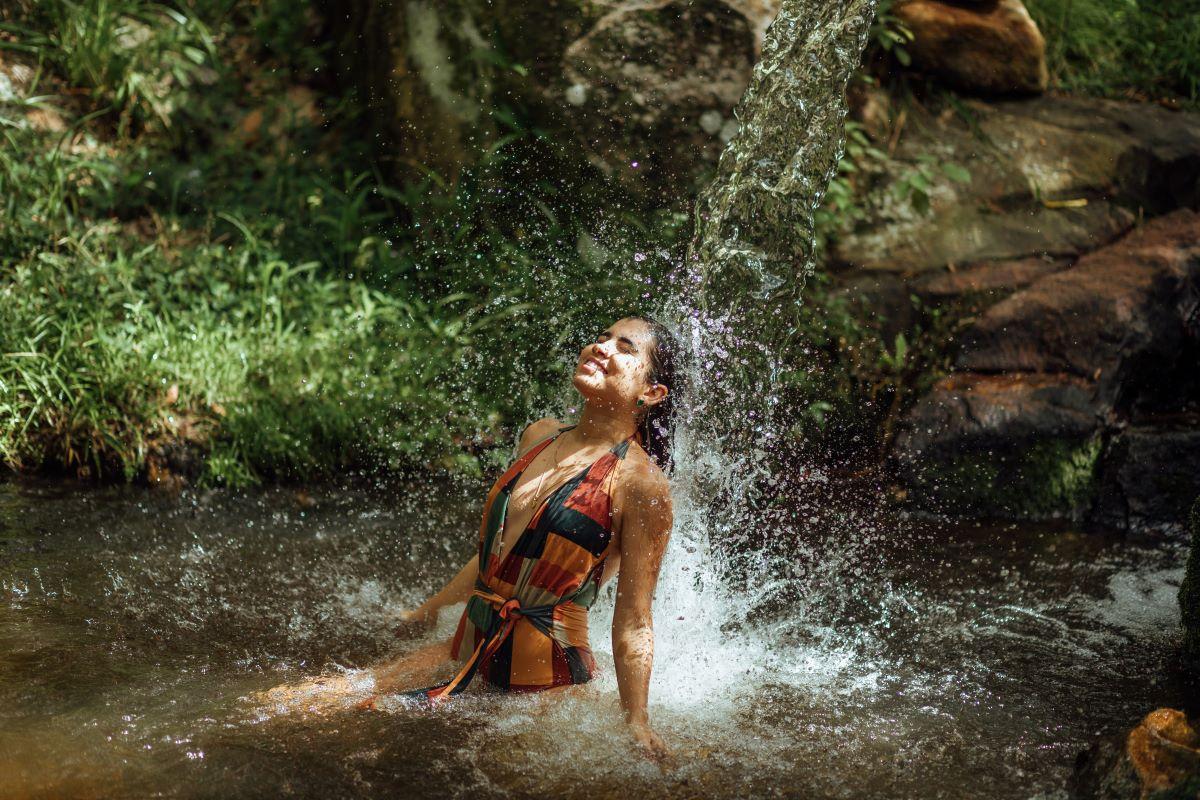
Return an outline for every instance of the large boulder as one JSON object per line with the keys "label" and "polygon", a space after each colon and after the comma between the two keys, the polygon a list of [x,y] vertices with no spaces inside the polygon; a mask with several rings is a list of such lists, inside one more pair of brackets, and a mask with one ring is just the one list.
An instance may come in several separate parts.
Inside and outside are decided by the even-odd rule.
{"label": "large boulder", "polygon": [[1152,712],[1127,734],[1105,738],[1080,755],[1077,760],[1070,788],[1072,796],[1081,800],[1183,800],[1200,796],[1200,736],[1182,711],[1163,708]]}
{"label": "large boulder", "polygon": [[[866,218],[837,235],[831,253],[833,265],[902,273],[927,272],[987,262],[1033,258],[1073,258],[1109,243],[1133,226],[1138,210],[1157,215],[1179,207],[1200,208],[1200,115],[1145,105],[1097,100],[1041,97],[1029,100],[966,104],[971,121],[952,114],[932,118],[912,117],[900,138],[894,161],[871,184]],[[966,168],[970,181],[958,183],[928,166],[930,160]],[[933,184],[920,201],[902,190],[920,172]]]}
{"label": "large boulder", "polygon": [[920,501],[942,509],[1016,517],[1081,516],[1094,512],[1102,520],[1125,527],[1180,524],[1185,501],[1200,493],[1200,438],[1191,398],[1155,388],[1195,385],[1196,353],[1200,351],[1200,213],[1182,210],[1152,221],[1115,244],[1080,259],[1073,267],[1049,273],[985,311],[963,335],[956,373],[936,384],[906,416],[894,450],[903,478]]}
{"label": "large boulder", "polygon": [[624,0],[600,17],[586,32],[567,47],[562,58],[562,79],[547,83],[545,89],[596,164],[609,173],[643,186],[692,193],[700,187],[691,184],[703,166],[715,164],[722,150],[738,128],[731,112],[745,91],[760,50],[764,32],[779,10],[779,0]]}
{"label": "large boulder", "polygon": [[934,0],[905,0],[894,5],[893,14],[913,32],[913,40],[908,46],[915,66],[935,74],[950,85],[963,90],[993,93],[1037,93],[1045,90],[1048,80],[1044,40],[1037,26],[1019,0],[992,0],[975,3],[957,3]]}
{"label": "large boulder", "polygon": [[1094,380],[1107,408],[1117,403],[1122,393],[1136,392],[1141,381],[1149,381],[1167,371],[1182,371],[1195,366],[1175,363],[1187,339],[1200,336],[1200,321],[1191,318],[1200,303],[1200,213],[1184,209],[1152,221],[1111,246],[1082,257],[1071,269],[1049,275],[991,308],[962,338],[958,369],[985,373],[1008,372],[1065,374]]}
{"label": "large boulder", "polygon": [[602,0],[586,3],[562,0],[520,4],[511,0],[450,0],[379,4],[361,0],[344,3],[320,1],[339,76],[355,93],[376,126],[381,162],[401,166],[419,164],[450,175],[479,156],[513,123],[509,110],[517,107],[528,120],[570,142],[597,167],[641,190],[670,193],[675,200],[694,192],[695,177],[714,164],[736,127],[731,111],[745,91],[766,29],[777,13],[780,0]]}
{"label": "large boulder", "polygon": [[1095,495],[1101,446],[1095,384],[1075,377],[1027,375],[985,375],[966,373],[943,378],[908,412],[894,448],[902,479],[918,504],[960,515],[983,515],[1042,518],[1060,516],[1082,517],[1091,506]]}

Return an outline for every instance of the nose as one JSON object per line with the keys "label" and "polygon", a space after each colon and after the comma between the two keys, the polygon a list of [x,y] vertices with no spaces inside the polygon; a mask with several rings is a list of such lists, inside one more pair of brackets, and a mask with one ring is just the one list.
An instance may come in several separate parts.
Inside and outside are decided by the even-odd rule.
{"label": "nose", "polygon": [[612,340],[610,339],[604,342],[599,342],[593,343],[593,353],[598,357],[607,358],[612,355],[613,349]]}

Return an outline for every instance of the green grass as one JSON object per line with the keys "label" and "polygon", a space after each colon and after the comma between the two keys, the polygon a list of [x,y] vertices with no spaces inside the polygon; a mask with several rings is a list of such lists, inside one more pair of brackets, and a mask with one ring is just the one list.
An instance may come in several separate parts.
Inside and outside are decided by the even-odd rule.
{"label": "green grass", "polygon": [[[0,299],[0,459],[11,468],[64,470],[103,479],[144,476],[151,455],[181,444],[203,455],[203,482],[237,484],[329,476],[351,469],[377,473],[430,468],[475,471],[510,451],[512,428],[555,407],[574,348],[612,317],[647,304],[647,281],[660,278],[670,259],[654,254],[635,262],[633,249],[678,240],[682,215],[625,213],[626,199],[511,113],[505,114],[506,134],[485,158],[452,181],[430,172],[419,183],[393,185],[357,151],[353,111],[319,89],[320,46],[303,42],[312,22],[305,5],[207,0],[177,6],[133,0],[50,0],[0,11],[0,48],[36,69],[29,94],[0,103]],[[61,130],[30,125],[31,110],[57,114]]]}
{"label": "green grass", "polygon": [[1194,106],[1200,99],[1200,3],[1190,0],[1027,0],[1027,7],[1046,38],[1048,65],[1055,84],[1066,90],[1110,96],[1131,96],[1149,99],[1177,99]]}
{"label": "green grass", "polygon": [[94,234],[91,241],[72,240],[61,252],[45,253],[18,266],[2,285],[6,301],[0,307],[0,414],[9,421],[0,432],[0,456],[15,466],[62,465],[86,474],[136,476],[153,447],[184,439],[211,451],[206,480],[245,483],[260,479],[309,477],[351,467],[401,468],[416,463],[441,463],[471,449],[464,440],[487,432],[497,419],[461,417],[454,413],[481,403],[458,370],[479,337],[504,320],[504,311],[484,315],[467,297],[449,297],[432,304],[386,295],[361,283],[321,277],[319,263],[287,263],[272,246],[249,236],[234,247],[207,243],[170,253],[159,243],[135,244],[119,237]]}

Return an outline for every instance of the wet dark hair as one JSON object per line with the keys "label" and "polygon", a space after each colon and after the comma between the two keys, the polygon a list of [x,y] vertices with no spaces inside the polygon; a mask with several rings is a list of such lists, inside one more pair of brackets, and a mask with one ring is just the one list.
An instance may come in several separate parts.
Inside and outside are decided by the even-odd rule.
{"label": "wet dark hair", "polygon": [[628,318],[640,321],[648,326],[655,342],[649,358],[649,369],[648,378],[651,384],[660,384],[667,387],[668,393],[663,401],[650,407],[643,415],[639,423],[641,444],[653,461],[665,472],[669,472],[671,467],[671,449],[675,420],[675,413],[683,388],[682,381],[676,372],[681,352],[678,340],[660,321],[648,316],[634,315]]}

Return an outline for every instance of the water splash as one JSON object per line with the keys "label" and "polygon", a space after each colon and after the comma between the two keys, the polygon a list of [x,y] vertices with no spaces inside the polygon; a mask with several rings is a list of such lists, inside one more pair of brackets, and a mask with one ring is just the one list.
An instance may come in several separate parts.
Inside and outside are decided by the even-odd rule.
{"label": "water splash", "polygon": [[[771,340],[785,306],[795,302],[813,263],[814,216],[844,148],[845,88],[860,60],[875,7],[875,0],[788,0],[766,33],[762,55],[736,113],[740,128],[721,156],[716,175],[697,200],[693,243],[684,266],[674,277],[676,292],[661,313],[684,347],[686,380],[674,442],[673,496],[676,519],[655,606],[657,650],[653,696],[677,708],[692,703],[712,703],[715,696],[748,691],[787,672],[799,680],[827,682],[853,659],[845,648],[834,646],[781,656],[776,643],[794,615],[772,618],[758,612],[789,587],[789,565],[763,556],[753,570],[743,558],[733,570],[728,555],[731,550],[761,551],[773,537],[798,538],[794,520],[773,521],[757,505],[758,488],[769,480],[769,455],[782,433],[776,419],[777,342]],[[797,540],[788,557],[795,558],[801,544]]]}

